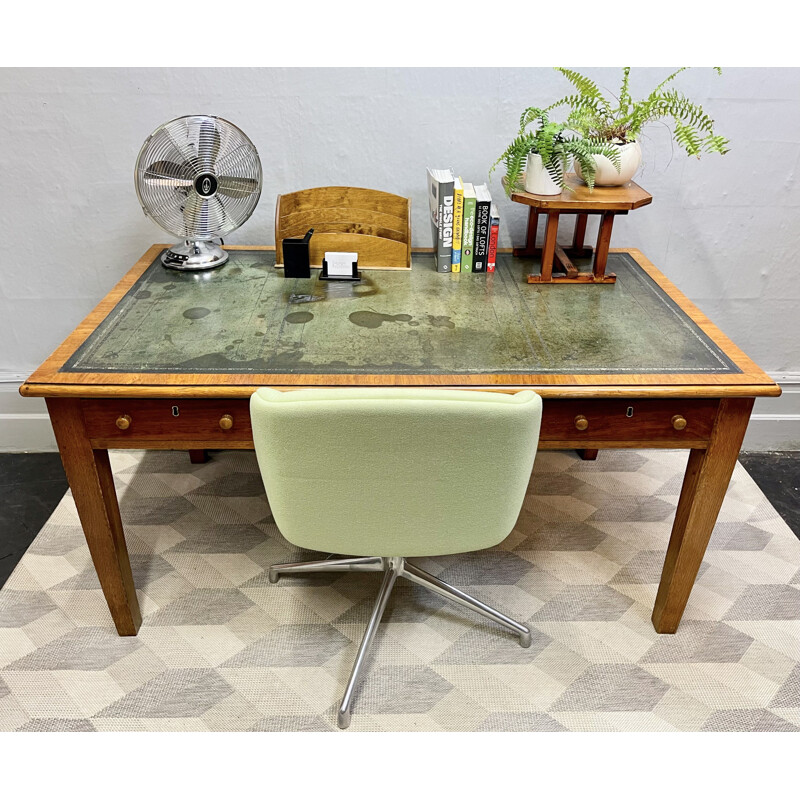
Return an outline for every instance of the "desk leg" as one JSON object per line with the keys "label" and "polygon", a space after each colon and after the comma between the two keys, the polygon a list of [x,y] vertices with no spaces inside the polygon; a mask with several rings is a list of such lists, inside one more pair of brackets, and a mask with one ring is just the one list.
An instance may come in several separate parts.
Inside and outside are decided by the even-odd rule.
{"label": "desk leg", "polygon": [[86,434],[79,400],[60,398],[48,398],[47,405],[66,474],[98,577],[118,633],[123,636],[136,635],[141,622],[141,615],[136,594],[107,450],[92,450]]}
{"label": "desk leg", "polygon": [[752,398],[721,400],[708,448],[704,450],[691,450],[652,616],[654,627],[658,633],[674,633],[677,629],[686,606],[735,466],[754,402]]}

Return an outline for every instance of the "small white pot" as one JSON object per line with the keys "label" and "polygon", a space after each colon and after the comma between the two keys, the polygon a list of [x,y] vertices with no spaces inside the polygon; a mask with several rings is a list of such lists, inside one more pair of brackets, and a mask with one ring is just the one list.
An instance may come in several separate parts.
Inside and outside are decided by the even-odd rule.
{"label": "small white pot", "polygon": [[543,195],[556,195],[561,194],[562,190],[559,186],[551,177],[543,165],[542,159],[540,155],[531,153],[528,156],[524,183],[525,191],[529,193]]}
{"label": "small white pot", "polygon": [[[618,186],[627,184],[634,176],[641,164],[642,156],[640,145],[636,141],[619,146],[620,160],[620,172],[618,173],[613,163],[606,156],[598,155],[593,157],[597,165],[595,180],[595,186]],[[583,176],[578,162],[576,160],[574,167],[576,173],[583,181]]]}

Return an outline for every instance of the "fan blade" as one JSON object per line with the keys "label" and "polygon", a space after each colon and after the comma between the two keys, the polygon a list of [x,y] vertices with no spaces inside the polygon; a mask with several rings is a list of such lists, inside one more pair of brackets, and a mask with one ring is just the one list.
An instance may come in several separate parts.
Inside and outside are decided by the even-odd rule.
{"label": "fan blade", "polygon": [[185,230],[184,234],[187,239],[191,239],[194,236],[202,234],[207,226],[207,200],[198,195],[193,193],[187,198],[183,208],[183,212],[184,226]]}
{"label": "fan blade", "polygon": [[215,122],[211,120],[203,120],[201,124],[198,151],[199,156],[206,159],[207,169],[213,170],[218,156],[221,144],[221,139],[219,131]]}
{"label": "fan blade", "polygon": [[220,175],[218,178],[218,185],[217,192],[225,196],[233,198],[240,199],[248,197],[257,191],[259,187],[259,182],[255,178]]}
{"label": "fan blade", "polygon": [[143,171],[143,179],[156,185],[171,187],[188,187],[192,186],[192,181],[185,177],[187,164],[179,165],[175,162],[164,160],[154,162]]}

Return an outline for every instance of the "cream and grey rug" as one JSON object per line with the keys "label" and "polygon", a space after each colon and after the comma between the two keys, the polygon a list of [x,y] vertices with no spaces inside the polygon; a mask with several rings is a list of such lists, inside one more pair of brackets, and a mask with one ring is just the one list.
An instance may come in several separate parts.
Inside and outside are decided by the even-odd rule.
{"label": "cream and grey rug", "polygon": [[[604,451],[596,462],[582,462],[573,453],[540,453],[518,526],[504,543],[490,552],[418,560],[419,565],[532,626],[533,645],[523,650],[504,630],[401,580],[376,639],[369,671],[354,700],[351,731],[506,731],[795,731],[800,730],[800,544],[742,467],[738,466],[681,626],[675,636],[655,634],[650,616],[686,460],[685,451]],[[68,493],[0,593],[0,730],[131,731],[198,730],[335,731],[335,713],[382,576],[350,574],[287,578],[269,585],[265,570],[271,563],[315,557],[288,545],[273,523],[252,452],[216,452],[206,465],[191,465],[185,453],[115,452],[112,458],[144,622],[137,638],[119,638],[113,627]]]}

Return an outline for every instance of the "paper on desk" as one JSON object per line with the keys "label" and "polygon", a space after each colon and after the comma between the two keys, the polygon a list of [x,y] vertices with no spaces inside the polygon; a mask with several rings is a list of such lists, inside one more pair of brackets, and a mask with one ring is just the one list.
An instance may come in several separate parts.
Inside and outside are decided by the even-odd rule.
{"label": "paper on desk", "polygon": [[343,277],[348,277],[353,275],[353,263],[357,262],[358,254],[355,252],[325,252],[324,256],[327,263],[327,272],[328,276]]}

